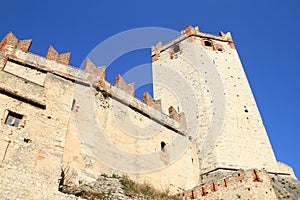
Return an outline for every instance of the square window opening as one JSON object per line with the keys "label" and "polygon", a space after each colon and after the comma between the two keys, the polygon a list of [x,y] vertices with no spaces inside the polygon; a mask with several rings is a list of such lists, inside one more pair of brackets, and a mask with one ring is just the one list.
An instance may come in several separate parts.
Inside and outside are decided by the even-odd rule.
{"label": "square window opening", "polygon": [[17,127],[19,126],[21,119],[22,121],[23,115],[13,112],[9,111],[8,112],[7,116],[5,120],[5,124],[12,126]]}
{"label": "square window opening", "polygon": [[176,53],[180,52],[180,49],[179,44],[175,44],[177,45],[174,45],[173,50],[174,53]]}
{"label": "square window opening", "polygon": [[212,47],[212,42],[207,40],[205,41],[204,42],[205,46],[210,47]]}

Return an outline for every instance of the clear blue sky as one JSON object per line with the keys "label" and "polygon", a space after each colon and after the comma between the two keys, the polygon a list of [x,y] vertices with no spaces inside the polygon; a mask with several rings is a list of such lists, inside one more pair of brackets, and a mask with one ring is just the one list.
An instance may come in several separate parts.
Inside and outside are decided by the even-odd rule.
{"label": "clear blue sky", "polygon": [[[299,151],[300,131],[300,78],[299,52],[300,42],[299,36],[300,28],[300,0],[271,0],[267,1],[261,0],[242,1],[238,0],[221,1],[211,0],[202,1],[198,0],[190,1],[163,1],[155,0],[117,1],[113,0],[107,1],[61,1],[55,0],[49,1],[31,0],[25,1],[1,0],[1,22],[0,35],[2,39],[10,30],[20,39],[33,38],[33,43],[30,51],[44,56],[50,43],[60,52],[72,51],[71,65],[79,67],[87,55],[97,44],[113,35],[126,30],[141,27],[162,27],[179,31],[189,25],[198,25],[201,31],[216,34],[221,30],[225,32],[230,31],[236,44],[239,54],[253,91],[277,159],[292,166],[297,176],[300,177]],[[135,53],[136,60],[126,58],[118,70],[123,73],[132,66],[149,62],[148,51]]]}

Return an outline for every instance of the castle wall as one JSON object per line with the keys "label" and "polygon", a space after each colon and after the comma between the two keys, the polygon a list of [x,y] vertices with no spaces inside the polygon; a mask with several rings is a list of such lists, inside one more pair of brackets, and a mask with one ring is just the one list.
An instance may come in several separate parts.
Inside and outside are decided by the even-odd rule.
{"label": "castle wall", "polygon": [[[160,101],[153,100],[149,94],[145,92],[143,102],[135,98],[133,85],[127,85],[119,75],[116,79],[116,84],[112,85],[104,80],[105,70],[96,67],[88,60],[84,71],[68,66],[68,54],[58,54],[53,47],[49,47],[46,58],[32,54],[27,52],[28,48],[22,49],[18,46],[25,41],[18,41],[10,32],[0,44],[1,56],[0,76],[1,106],[3,115],[1,119],[2,132],[1,147],[1,152],[3,156],[3,172],[1,180],[5,181],[19,177],[20,181],[16,187],[3,184],[1,190],[7,190],[10,197],[22,197],[30,191],[40,191],[40,194],[32,193],[32,198],[46,197],[50,199],[58,198],[59,181],[82,181],[87,182],[95,179],[104,173],[111,174],[126,174],[138,182],[147,182],[157,188],[177,192],[185,188],[191,188],[199,182],[199,163],[196,148],[186,136],[184,114],[170,108],[169,115],[163,114],[160,109]],[[13,123],[7,124],[9,112],[14,117],[21,117],[20,123],[15,127]],[[22,188],[26,179],[30,183],[27,188]],[[12,173],[19,170],[21,173]],[[73,173],[68,175],[68,170]]]}
{"label": "castle wall", "polygon": [[[72,99],[72,83],[53,74],[30,68],[30,67],[15,63],[13,59],[7,60],[7,56],[1,53],[1,58],[2,64],[0,74],[0,139],[0,157],[1,161],[0,166],[0,199],[56,199],[62,196],[58,191],[58,184],[61,174],[62,156],[69,115]],[[19,125],[15,124],[18,120],[15,118],[20,118]],[[14,118],[9,121],[9,117]]]}
{"label": "castle wall", "polygon": [[218,180],[209,184],[194,188],[194,189],[184,194],[183,195],[183,199],[187,200],[192,199],[222,199],[226,200],[239,199],[260,199],[273,200],[277,199],[277,197],[271,180],[269,175],[266,171],[250,170],[245,171],[241,171],[234,173],[234,174],[223,179]]}
{"label": "castle wall", "polygon": [[[116,92],[121,96],[127,96],[131,106],[113,97],[89,87],[81,86],[75,87],[74,96],[78,108],[74,111],[70,120],[67,136],[64,154],[64,164],[77,172],[74,182],[82,181],[86,182],[93,181],[102,174],[125,174],[134,180],[141,183],[146,182],[161,190],[169,190],[172,192],[177,192],[184,188],[191,188],[198,183],[199,165],[196,148],[186,137],[167,127],[159,123],[150,117],[141,113],[141,110],[156,112],[153,109],[131,97],[119,90]],[[144,107],[140,110],[133,109],[139,105]],[[163,150],[161,146],[162,142],[166,145]]]}
{"label": "castle wall", "polygon": [[[200,33],[195,29],[191,36],[184,31],[182,36],[163,47],[159,45],[153,49],[153,66],[154,92],[156,97],[163,100],[154,100],[148,93],[144,93],[143,100],[135,99],[134,94],[134,85],[125,83],[121,76],[117,75],[115,84],[108,83],[105,79],[105,68],[96,68],[90,60],[86,61],[84,70],[69,66],[70,53],[60,54],[50,45],[46,57],[38,56],[27,52],[32,40],[19,40],[9,33],[0,43],[0,199],[18,198],[23,199],[73,199],[57,192],[62,183],[94,182],[101,174],[123,174],[140,183],[146,182],[161,190],[168,190],[172,193],[180,192],[201,184],[201,197],[206,198],[233,198],[237,195],[244,196],[249,195],[255,199],[257,194],[272,199],[273,192],[269,187],[268,175],[261,174],[263,183],[254,170],[238,175],[231,175],[241,168],[246,169],[250,168],[267,169],[269,173],[294,176],[292,169],[283,164],[277,163],[249,86],[230,35],[223,33],[221,37]],[[225,179],[229,176],[235,177],[229,182],[235,183],[229,186]],[[212,185],[204,187],[204,183],[215,183],[215,180],[224,180]],[[226,187],[217,191],[216,187],[224,183]],[[270,195],[263,193],[270,189]]]}

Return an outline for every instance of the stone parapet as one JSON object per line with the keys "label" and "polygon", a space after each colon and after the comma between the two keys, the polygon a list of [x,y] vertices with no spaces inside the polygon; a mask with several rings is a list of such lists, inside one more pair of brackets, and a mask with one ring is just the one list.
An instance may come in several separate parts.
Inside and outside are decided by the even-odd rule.
{"label": "stone parapet", "polygon": [[[153,100],[149,93],[144,93],[144,99],[142,101],[134,97],[134,83],[127,84],[120,74],[116,76],[114,85],[105,80],[106,72],[106,67],[96,67],[91,60],[87,59],[84,65],[84,70],[70,66],[69,64],[70,58],[70,53],[59,54],[50,44],[49,48],[45,57],[39,56],[28,52],[29,48],[31,44],[31,40],[18,40],[10,31],[0,43],[0,52],[4,55],[0,61],[0,67],[3,69],[8,61],[34,69],[46,73],[51,73],[58,76],[77,83],[78,84],[89,85],[109,94],[113,97],[125,103],[135,110],[138,110],[152,119],[172,129],[181,134],[186,134],[186,122],[184,113],[177,114],[174,110],[167,115],[161,112],[161,100]],[[36,103],[43,107],[46,106],[42,97],[34,103]]]}

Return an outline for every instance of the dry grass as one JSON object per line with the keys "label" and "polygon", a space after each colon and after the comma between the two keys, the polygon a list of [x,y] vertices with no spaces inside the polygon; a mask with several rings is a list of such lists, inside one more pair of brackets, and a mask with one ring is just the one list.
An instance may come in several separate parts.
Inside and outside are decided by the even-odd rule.
{"label": "dry grass", "polygon": [[[141,184],[137,183],[130,179],[126,176],[120,176],[113,174],[109,176],[105,174],[100,175],[107,178],[112,178],[117,179],[121,183],[124,194],[130,198],[135,198],[146,200],[181,200],[178,196],[173,195],[169,195],[169,191],[162,192],[155,189],[150,185],[145,183]],[[69,183],[63,185],[62,192],[75,195],[75,196],[90,200],[94,200],[98,199],[100,200],[111,199],[111,191],[95,192],[91,185],[89,185],[79,182],[79,185],[73,184],[71,183],[71,179],[74,175],[74,172],[70,168],[66,168],[63,170],[65,178],[64,183]]]}
{"label": "dry grass", "polygon": [[141,184],[135,182],[130,179],[126,176],[123,176],[119,178],[119,179],[123,189],[126,195],[130,197],[133,196],[141,196],[145,198],[146,199],[150,199],[169,200],[180,200],[180,198],[174,195],[170,195],[169,196],[168,191],[164,192],[159,191],[155,189],[151,186],[150,185],[145,183]]}

